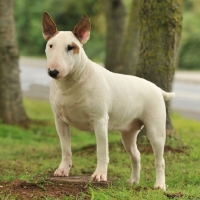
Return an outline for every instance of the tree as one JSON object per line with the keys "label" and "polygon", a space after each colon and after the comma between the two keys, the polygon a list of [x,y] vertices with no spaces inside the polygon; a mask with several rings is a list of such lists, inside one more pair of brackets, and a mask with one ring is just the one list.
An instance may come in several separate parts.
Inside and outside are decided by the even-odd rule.
{"label": "tree", "polygon": [[125,35],[122,47],[120,53],[120,59],[118,67],[117,65],[115,71],[119,73],[127,74],[131,74],[134,75],[136,70],[137,60],[138,62],[139,51],[140,41],[139,43],[139,38],[140,24],[139,17],[140,1],[136,0],[132,0],[131,8],[129,16],[129,20],[128,25],[125,32]]}
{"label": "tree", "polygon": [[[141,25],[140,38],[141,44],[139,60],[136,72],[137,76],[144,78],[154,83],[166,91],[171,91],[176,66],[176,62],[182,27],[182,0],[170,0],[164,1],[156,0],[152,1],[146,0],[142,0],[141,3],[140,15],[139,16],[141,20]],[[173,127],[172,123],[170,119],[169,110],[169,102],[166,102],[167,121],[166,123],[167,135],[170,135],[173,131]]]}
{"label": "tree", "polygon": [[[120,43],[114,36],[119,34],[122,38],[124,34],[124,29],[116,29],[119,23],[115,22],[112,18],[112,16],[119,16],[114,8],[112,10],[111,1],[104,2],[106,12],[107,32],[107,43],[106,54],[107,54],[105,67],[112,71],[139,76],[152,82],[166,91],[171,91],[173,79],[175,71],[182,26],[182,0],[170,0],[164,1],[154,0],[141,0],[143,1],[132,0],[132,5],[130,14],[128,27],[127,27],[124,41],[120,40]],[[169,110],[169,102],[166,102],[167,119],[166,124],[167,134],[170,135],[173,131],[173,126],[170,119]],[[124,21],[121,21],[121,28]],[[138,48],[140,48],[139,54],[138,52]],[[120,54],[120,58],[116,56]],[[139,18],[139,21],[136,19]]]}
{"label": "tree", "polygon": [[22,97],[19,78],[18,57],[18,50],[16,40],[15,32],[15,28],[13,14],[13,0],[0,0],[0,58],[0,95],[1,93],[0,100],[0,119],[4,122],[10,124],[16,124],[23,123],[27,121],[27,116],[26,116],[22,101]]}
{"label": "tree", "polygon": [[102,2],[104,7],[106,19],[106,32],[107,30],[106,39],[106,52],[105,67],[111,71],[116,71],[116,67],[119,66],[119,59],[123,42],[125,27],[125,7],[123,1],[124,0],[103,0]]}

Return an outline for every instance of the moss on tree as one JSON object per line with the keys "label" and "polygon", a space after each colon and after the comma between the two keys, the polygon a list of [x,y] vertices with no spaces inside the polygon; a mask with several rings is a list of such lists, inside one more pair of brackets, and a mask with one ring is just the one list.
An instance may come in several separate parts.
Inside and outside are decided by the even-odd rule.
{"label": "moss on tree", "polygon": [[[173,80],[176,67],[176,63],[182,27],[182,0],[167,0],[163,1],[157,0],[141,0],[141,7],[139,15],[141,20],[140,43],[141,43],[139,61],[137,66],[136,75],[140,77],[144,78],[154,83],[161,88],[166,91],[172,91],[172,86]],[[173,127],[170,119],[169,112],[169,102],[166,103],[167,119],[166,127],[167,129],[167,134],[173,132]]]}

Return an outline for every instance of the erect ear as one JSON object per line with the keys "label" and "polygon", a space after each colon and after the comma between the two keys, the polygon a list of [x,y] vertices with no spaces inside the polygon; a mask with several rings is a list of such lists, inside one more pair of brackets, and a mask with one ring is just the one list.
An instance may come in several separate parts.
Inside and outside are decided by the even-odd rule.
{"label": "erect ear", "polygon": [[44,11],[42,20],[43,30],[43,35],[44,39],[48,41],[48,40],[56,34],[58,33],[57,27],[56,26],[54,22],[51,18],[49,14],[46,11],[45,13]]}
{"label": "erect ear", "polygon": [[89,40],[90,36],[90,28],[91,30],[90,18],[86,15],[84,15],[79,22],[75,27],[73,31],[74,34],[81,43],[82,44],[84,44]]}

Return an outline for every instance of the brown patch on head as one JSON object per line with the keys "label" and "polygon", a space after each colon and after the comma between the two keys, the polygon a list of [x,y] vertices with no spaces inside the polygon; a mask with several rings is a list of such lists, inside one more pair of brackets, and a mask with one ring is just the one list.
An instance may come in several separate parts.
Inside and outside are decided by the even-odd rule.
{"label": "brown patch on head", "polygon": [[74,47],[73,50],[74,54],[78,54],[80,49],[79,49],[78,45],[73,42],[72,43],[72,47]]}

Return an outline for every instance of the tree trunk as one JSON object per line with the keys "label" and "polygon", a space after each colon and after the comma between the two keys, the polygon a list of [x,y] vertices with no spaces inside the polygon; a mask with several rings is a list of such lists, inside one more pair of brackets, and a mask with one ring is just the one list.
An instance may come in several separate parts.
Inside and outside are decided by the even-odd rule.
{"label": "tree trunk", "polygon": [[13,16],[13,0],[0,0],[0,58],[0,114],[0,118],[4,123],[13,124],[18,124],[27,121],[27,116],[26,116],[22,101],[22,97],[19,78],[18,57],[18,50],[16,41],[15,28]]}
{"label": "tree trunk", "polygon": [[[175,67],[179,43],[181,34],[182,24],[182,0],[169,0],[165,1],[155,0],[142,0],[141,3],[140,17],[141,21],[141,27],[140,38],[141,44],[139,60],[136,75],[140,77],[144,78],[154,83],[161,88],[166,91],[171,91],[175,71]],[[166,102],[166,108],[167,116],[166,127],[167,135],[170,135],[173,131],[173,127],[172,123],[170,119],[169,110],[169,102]]]}
{"label": "tree trunk", "polygon": [[112,71],[116,71],[116,69],[119,64],[119,60],[121,47],[123,43],[124,34],[125,26],[125,7],[123,1],[124,0],[103,0],[102,3],[103,3],[106,19],[106,28],[107,32],[106,41],[106,53],[105,66],[108,70]]}
{"label": "tree trunk", "polygon": [[134,75],[136,71],[137,62],[138,60],[140,43],[139,40],[139,34],[140,28],[139,17],[140,1],[136,0],[132,0],[131,10],[130,13],[129,18],[129,22],[127,28],[126,27],[125,38],[122,47],[120,57],[119,65],[116,71],[123,74],[129,74]]}

